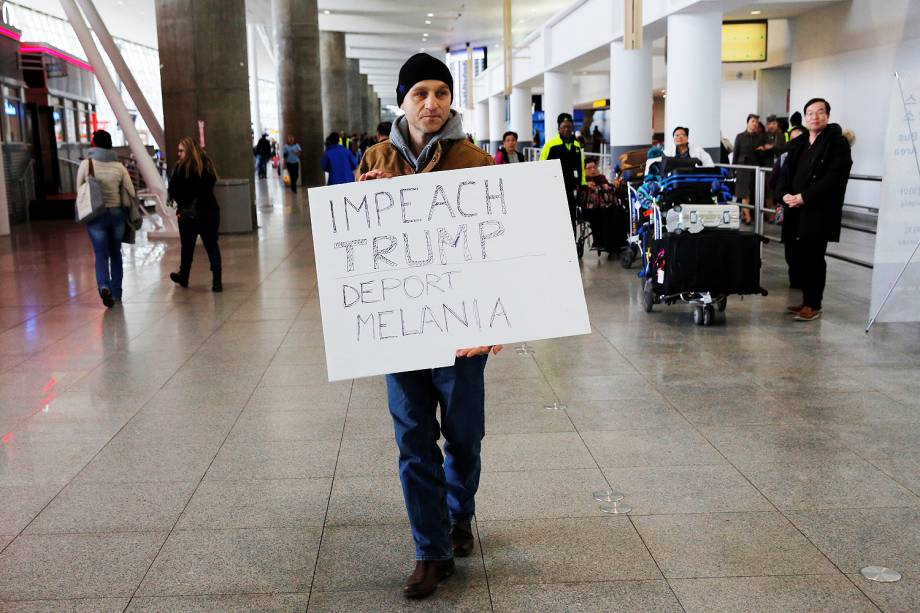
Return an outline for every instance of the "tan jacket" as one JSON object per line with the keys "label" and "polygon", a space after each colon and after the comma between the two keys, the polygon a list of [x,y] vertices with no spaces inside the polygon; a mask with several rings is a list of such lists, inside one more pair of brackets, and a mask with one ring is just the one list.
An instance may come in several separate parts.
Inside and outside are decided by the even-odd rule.
{"label": "tan jacket", "polygon": [[[465,139],[460,140],[441,140],[435,143],[435,151],[429,163],[420,172],[432,172],[493,165],[494,161],[490,155]],[[377,144],[369,148],[362,158],[357,171],[358,176],[374,169],[384,170],[397,176],[416,174],[412,165],[403,158],[393,144],[389,140]]]}

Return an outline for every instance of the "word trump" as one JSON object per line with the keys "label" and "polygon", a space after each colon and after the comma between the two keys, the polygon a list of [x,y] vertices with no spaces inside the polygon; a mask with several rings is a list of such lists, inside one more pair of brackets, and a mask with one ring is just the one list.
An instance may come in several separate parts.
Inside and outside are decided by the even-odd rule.
{"label": "word trump", "polygon": [[[382,190],[353,199],[343,195],[340,201],[329,200],[329,211],[333,235],[344,239],[334,241],[334,248],[344,255],[345,272],[389,270],[410,267],[421,267],[436,264],[445,265],[489,259],[488,243],[506,233],[502,221],[490,217],[508,214],[503,182],[500,177],[490,190],[489,181],[463,181],[458,184],[455,198],[451,199],[443,185],[435,185],[430,198],[420,196],[418,187],[405,188],[393,191]],[[365,232],[386,227],[392,232],[368,237]],[[394,224],[406,228],[405,232],[393,233]],[[413,224],[425,224],[427,229],[416,230]],[[347,241],[342,235],[348,234],[360,236]]]}

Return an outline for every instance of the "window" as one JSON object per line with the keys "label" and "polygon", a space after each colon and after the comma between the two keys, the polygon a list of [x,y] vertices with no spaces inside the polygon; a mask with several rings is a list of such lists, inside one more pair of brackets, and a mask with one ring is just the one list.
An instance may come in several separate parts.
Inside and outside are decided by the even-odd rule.
{"label": "window", "polygon": [[76,123],[75,121],[76,117],[74,107],[74,102],[70,100],[65,100],[64,112],[66,125],[65,130],[65,142],[77,142]]}
{"label": "window", "polygon": [[23,125],[23,108],[22,101],[19,89],[5,86],[2,89],[2,134],[0,134],[0,140],[7,142],[24,142]]}
{"label": "window", "polygon": [[56,142],[60,144],[65,142],[65,122],[64,118],[65,112],[63,106],[63,99],[57,98],[49,98],[49,102],[52,109],[52,116],[54,124]]}

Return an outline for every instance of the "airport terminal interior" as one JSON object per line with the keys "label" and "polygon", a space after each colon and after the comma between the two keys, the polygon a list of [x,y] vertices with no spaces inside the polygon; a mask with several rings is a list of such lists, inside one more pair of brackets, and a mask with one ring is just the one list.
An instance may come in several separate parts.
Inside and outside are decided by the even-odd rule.
{"label": "airport terminal interior", "polygon": [[[920,612],[920,168],[916,147],[920,90],[920,1],[412,0],[21,0],[1,2],[0,295],[0,611],[349,611]],[[542,313],[552,304],[584,305],[589,324],[584,334],[516,339],[485,361],[485,425],[470,551],[417,599],[403,588],[419,557],[394,427],[399,384],[382,363],[374,373],[330,382],[326,364],[333,332],[320,291],[330,274],[314,230],[322,194],[308,189],[336,182],[320,160],[336,149],[360,162],[368,148],[411,123],[400,68],[421,51],[449,69],[451,104],[467,138],[491,156],[519,153],[523,164],[575,152],[594,166],[567,205],[565,187],[528,205],[563,221],[545,232],[564,237],[561,263],[580,280],[584,301],[548,285],[530,307]],[[841,164],[839,240],[827,244],[823,303],[807,304],[811,277],[790,285],[789,233],[797,204],[777,184],[806,185],[819,176],[782,171],[798,150],[786,132],[799,125],[804,141],[832,133],[853,165]],[[116,196],[140,217],[134,243],[121,243],[122,295],[100,290],[94,223],[73,221],[94,197],[82,181],[90,157],[103,184],[110,160],[120,161],[137,197]],[[180,148],[185,156],[202,149],[216,168],[221,260],[216,275],[200,240],[192,264],[182,260],[179,232],[207,219],[197,197],[189,215],[178,195]],[[742,242],[753,246],[723,259],[756,262],[743,289],[721,285],[676,289],[681,244]],[[707,203],[671,200],[667,165],[704,177]],[[688,136],[690,157],[710,156],[709,164],[677,164]],[[716,227],[699,228],[707,207],[720,207]],[[705,270],[738,271],[710,254]],[[772,142],[789,158],[747,145]],[[513,295],[522,283],[510,274],[502,282]]]}

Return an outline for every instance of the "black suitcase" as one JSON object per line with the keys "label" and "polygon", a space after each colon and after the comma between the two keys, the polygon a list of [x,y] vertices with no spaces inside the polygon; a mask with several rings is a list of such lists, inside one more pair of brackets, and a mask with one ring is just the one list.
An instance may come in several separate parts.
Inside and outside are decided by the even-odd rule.
{"label": "black suitcase", "polygon": [[660,240],[655,242],[654,254],[664,253],[663,279],[659,275],[657,262],[652,274],[655,290],[660,295],[672,295],[691,292],[708,292],[714,295],[751,294],[764,294],[760,281],[761,258],[760,246],[764,239],[759,235],[748,232],[710,232],[704,231],[697,234],[666,235]]}

